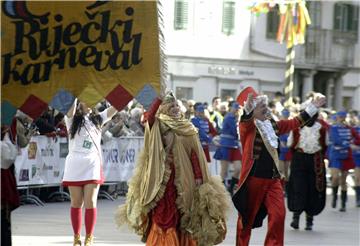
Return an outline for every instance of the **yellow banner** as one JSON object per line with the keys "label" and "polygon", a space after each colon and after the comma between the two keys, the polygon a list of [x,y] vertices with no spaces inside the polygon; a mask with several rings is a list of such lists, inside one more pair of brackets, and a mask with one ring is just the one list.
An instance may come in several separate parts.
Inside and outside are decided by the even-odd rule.
{"label": "yellow banner", "polygon": [[160,90],[160,60],[159,33],[156,1],[36,1],[7,1],[2,3],[1,21],[2,91],[2,101],[6,100],[16,107],[20,107],[31,94],[48,103],[59,90],[63,89],[82,99],[89,105],[93,105],[106,96],[116,87],[120,85],[134,97],[143,88],[145,84],[149,84],[158,91]]}

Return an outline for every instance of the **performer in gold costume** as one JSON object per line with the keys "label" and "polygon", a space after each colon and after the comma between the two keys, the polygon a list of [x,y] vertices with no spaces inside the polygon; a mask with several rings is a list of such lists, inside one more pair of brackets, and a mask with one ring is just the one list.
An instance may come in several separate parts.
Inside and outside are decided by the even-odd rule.
{"label": "performer in gold costume", "polygon": [[176,99],[171,92],[162,99],[156,99],[149,110],[145,115],[146,122],[144,148],[137,163],[133,176],[129,182],[129,188],[125,204],[119,207],[116,216],[118,226],[126,223],[132,227],[137,234],[141,235],[146,245],[167,245],[171,246],[182,245],[190,246],[195,245],[213,245],[222,242],[225,237],[226,231],[225,217],[230,203],[230,199],[219,177],[212,177],[209,172],[206,159],[195,127],[183,115]]}

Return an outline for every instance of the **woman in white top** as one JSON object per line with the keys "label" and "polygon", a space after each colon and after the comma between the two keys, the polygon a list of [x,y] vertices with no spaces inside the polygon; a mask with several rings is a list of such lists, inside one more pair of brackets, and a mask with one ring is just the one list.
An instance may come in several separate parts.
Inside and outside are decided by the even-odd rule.
{"label": "woman in white top", "polygon": [[74,245],[78,246],[81,245],[80,235],[82,220],[82,207],[84,202],[85,210],[85,223],[86,231],[85,246],[91,245],[93,241],[93,233],[96,220],[96,203],[100,184],[104,183],[104,179],[102,167],[101,144],[101,127],[117,112],[115,108],[111,106],[102,112],[97,114],[87,107],[85,103],[75,100],[73,105],[65,117],[65,121],[69,136],[69,153],[66,159],[63,181],[63,185],[69,188],[71,200],[71,220],[74,233]]}

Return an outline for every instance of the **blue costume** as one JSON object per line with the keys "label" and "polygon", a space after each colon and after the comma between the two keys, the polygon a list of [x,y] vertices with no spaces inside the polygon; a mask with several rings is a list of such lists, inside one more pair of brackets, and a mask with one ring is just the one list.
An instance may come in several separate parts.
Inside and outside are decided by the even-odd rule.
{"label": "blue costume", "polygon": [[[287,147],[287,142],[289,135],[290,134],[286,133],[279,136],[280,145],[279,148],[279,160],[283,161],[287,161],[291,160],[290,149],[291,148]],[[287,119],[288,119],[290,115],[290,111],[288,109],[284,109],[281,113],[284,118]]]}
{"label": "blue costume", "polygon": [[216,151],[214,157],[215,159],[220,160],[225,160],[230,161],[241,160],[240,146],[238,128],[239,130],[238,122],[234,113],[228,112],[230,113],[227,113],[223,121],[222,134],[221,132],[220,139],[220,146]]}
{"label": "blue costume", "polygon": [[209,126],[209,122],[201,117],[196,116],[191,119],[192,124],[198,129],[198,130],[200,141],[202,145],[202,146],[207,145],[212,142],[212,137],[213,136],[209,135],[210,131]]}
{"label": "blue costume", "polygon": [[[209,145],[212,141],[213,135],[214,137],[217,133],[215,129],[209,121],[208,119],[200,116],[196,116],[191,119],[192,124],[193,124],[198,130],[199,137],[207,160],[208,162],[212,162],[211,161],[209,150]],[[195,107],[195,111],[203,113],[205,109],[203,105],[201,104],[200,104]]]}
{"label": "blue costume", "polygon": [[344,169],[344,168],[347,170],[352,168],[353,167],[347,168],[343,167],[343,160],[347,159],[349,154],[350,142],[352,137],[351,130],[350,128],[344,125],[340,124],[334,124],[336,125],[331,125],[329,129],[329,137],[330,143],[328,152],[329,160],[329,167],[333,168]]}
{"label": "blue costume", "polygon": [[289,135],[290,134],[284,134],[279,136],[280,145],[279,152],[280,150],[279,156],[279,160],[283,161],[287,161],[287,158],[286,158],[291,148],[287,147],[287,142]]}

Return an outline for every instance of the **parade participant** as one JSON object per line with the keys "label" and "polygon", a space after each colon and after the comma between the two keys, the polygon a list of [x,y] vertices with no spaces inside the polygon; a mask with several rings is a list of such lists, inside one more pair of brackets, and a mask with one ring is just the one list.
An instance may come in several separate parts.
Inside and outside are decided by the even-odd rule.
{"label": "parade participant", "polygon": [[[356,201],[356,206],[359,207],[360,207],[360,146],[352,145],[352,151],[355,164],[354,174],[355,176],[355,183]],[[350,122],[352,126],[360,136],[360,115],[355,116],[357,117],[352,117],[351,122]]]}
{"label": "parade participant", "polygon": [[198,103],[194,105],[195,112],[195,116],[191,120],[192,124],[197,128],[201,144],[205,154],[207,162],[211,162],[209,151],[209,146],[212,142],[213,136],[214,138],[217,134],[217,133],[211,122],[206,118],[205,113],[205,108],[203,104],[199,103]]}
{"label": "parade participant", "polygon": [[[355,183],[356,201],[356,206],[359,207],[360,207],[360,147],[358,146],[353,145],[353,156],[355,163]],[[360,134],[360,121],[358,118],[357,123],[357,125],[355,122],[354,127],[355,129],[359,136]]]}
{"label": "parade participant", "polygon": [[119,207],[116,217],[118,225],[126,223],[134,229],[136,233],[142,236],[142,240],[148,245],[157,246],[166,245],[171,246],[190,245],[213,245],[220,242],[224,239],[226,231],[225,222],[225,214],[229,207],[229,198],[219,178],[210,177],[205,156],[200,143],[196,129],[180,110],[179,105],[172,93],[168,93],[163,99],[156,99],[146,115],[144,148],[138,160],[134,175],[129,182],[129,187],[125,204]]}
{"label": "parade participant", "polygon": [[[305,230],[312,230],[314,216],[319,214],[325,208],[326,190],[326,175],[324,157],[326,150],[326,129],[318,120],[318,113],[301,129],[297,128],[290,133],[288,144],[290,144],[291,148],[294,153],[290,167],[290,176],[288,184],[288,195],[287,199],[288,209],[293,212],[293,219],[290,226],[295,229],[299,229],[299,219],[302,212],[305,211],[306,215],[306,225]],[[306,107],[309,102],[304,104],[302,109],[306,109]]]}
{"label": "parade participant", "polygon": [[232,163],[234,168],[231,181],[228,190],[232,196],[235,185],[238,184],[241,167],[241,148],[238,130],[239,128],[239,116],[240,110],[238,102],[233,102],[231,106],[230,111],[225,117],[223,122],[223,126],[219,141],[220,147],[216,151],[214,157],[215,159],[220,160],[221,166],[221,171],[220,173],[225,185],[228,172],[229,164]]}
{"label": "parade participant", "polygon": [[91,109],[84,103],[80,102],[76,99],[66,115],[65,116],[65,121],[69,136],[69,153],[66,158],[65,163],[64,175],[62,184],[69,188],[71,200],[71,219],[74,235],[74,245],[81,245],[81,241],[80,236],[82,220],[82,208],[84,202],[85,210],[85,225],[86,231],[85,246],[93,245],[93,233],[96,221],[97,211],[96,206],[99,187],[104,181],[102,166],[102,158],[100,142],[101,142],[101,127],[117,112],[114,107],[110,107],[99,113],[93,113]]}
{"label": "parade participant", "polygon": [[[288,178],[288,171],[290,162],[292,157],[290,149],[288,146],[288,139],[289,135],[290,134],[286,133],[279,136],[280,145],[279,148],[279,166],[280,170],[284,175],[284,180],[287,184]],[[289,119],[290,115],[290,111],[287,109],[283,109],[281,113],[281,120],[285,120]]]}
{"label": "parade participant", "polygon": [[32,136],[35,132],[34,128],[29,127],[32,120],[20,111],[19,110],[13,119],[10,126],[2,126],[1,129],[1,246],[12,246],[11,229],[11,214],[20,204],[15,175],[15,167],[14,163],[18,152],[18,148],[25,148],[28,144]]}
{"label": "parade participant", "polygon": [[340,212],[346,212],[347,192],[347,187],[346,180],[349,170],[355,168],[355,165],[353,157],[351,148],[351,144],[360,145],[360,135],[357,134],[356,130],[348,125],[345,121],[347,112],[343,111],[339,111],[336,115],[336,122],[330,126],[329,131],[329,153],[328,151],[329,159],[329,167],[331,170],[331,178],[333,194],[332,205],[333,208],[336,208],[337,202],[337,196],[339,183],[341,187],[341,203]]}
{"label": "parade participant", "polygon": [[237,99],[240,104],[244,106],[244,112],[241,118],[240,127],[241,140],[243,147],[243,156],[242,161],[243,165],[241,171],[239,184],[240,188],[236,192],[233,197],[233,202],[239,213],[238,215],[236,245],[241,246],[249,244],[251,229],[262,226],[262,221],[268,214],[268,229],[264,245],[284,245],[284,231],[285,209],[283,191],[280,178],[284,176],[279,172],[278,163],[278,136],[302,126],[313,116],[317,113],[319,107],[325,103],[325,97],[322,96],[317,98],[299,115],[293,119],[289,120],[281,120],[277,122],[268,118],[270,114],[267,106],[267,96],[263,95],[258,95],[253,88],[247,86],[240,94]]}

